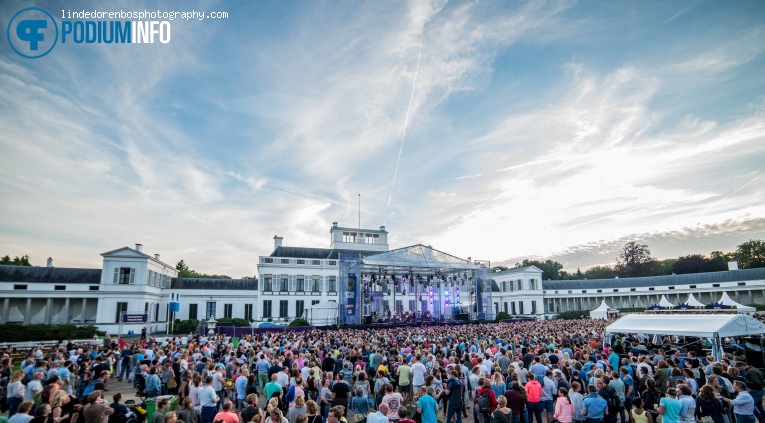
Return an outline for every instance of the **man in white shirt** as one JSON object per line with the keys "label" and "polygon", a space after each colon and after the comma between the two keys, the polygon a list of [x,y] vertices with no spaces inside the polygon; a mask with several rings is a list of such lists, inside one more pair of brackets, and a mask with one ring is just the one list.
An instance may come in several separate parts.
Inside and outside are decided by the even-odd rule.
{"label": "man in white shirt", "polygon": [[43,388],[41,381],[45,375],[43,372],[35,372],[33,375],[33,379],[27,384],[24,399],[24,401],[35,401],[35,395],[41,392]]}
{"label": "man in white shirt", "polygon": [[418,392],[419,387],[425,384],[425,378],[426,368],[422,361],[421,355],[417,355],[415,359],[415,363],[411,366],[412,379],[412,383],[416,392]]}

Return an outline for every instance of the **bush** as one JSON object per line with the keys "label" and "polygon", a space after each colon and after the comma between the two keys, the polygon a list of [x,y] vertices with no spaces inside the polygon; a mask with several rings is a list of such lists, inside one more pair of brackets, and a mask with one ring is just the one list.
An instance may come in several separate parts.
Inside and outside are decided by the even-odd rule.
{"label": "bush", "polygon": [[216,320],[219,323],[232,323],[234,327],[250,327],[250,321],[246,319],[240,318],[221,318]]}
{"label": "bush", "polygon": [[498,321],[506,320],[508,319],[512,319],[512,317],[509,313],[502,311],[500,311],[497,315],[496,317]]}
{"label": "bush", "polygon": [[556,319],[580,319],[589,317],[589,310],[573,310],[571,311],[567,311],[558,313]]}
{"label": "bush", "polygon": [[96,335],[105,335],[104,331],[98,331],[96,327],[92,325],[84,326],[78,326],[69,324],[53,325],[38,324],[30,325],[23,325],[15,323],[9,323],[5,324],[0,324],[0,339],[4,342],[45,341],[57,341],[73,339],[89,339]]}
{"label": "bush", "polygon": [[187,334],[193,332],[197,332],[199,327],[199,320],[195,319],[184,320],[176,319],[173,326],[173,334]]}
{"label": "bush", "polygon": [[288,326],[291,327],[297,327],[310,326],[310,325],[307,320],[306,320],[302,318],[298,318],[290,322]]}

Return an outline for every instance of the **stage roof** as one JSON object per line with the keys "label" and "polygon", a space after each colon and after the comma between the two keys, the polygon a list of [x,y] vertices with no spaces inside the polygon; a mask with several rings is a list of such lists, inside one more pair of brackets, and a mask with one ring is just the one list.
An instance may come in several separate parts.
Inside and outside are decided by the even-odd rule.
{"label": "stage roof", "polygon": [[480,268],[480,266],[469,261],[448,254],[424,245],[419,244],[415,245],[373,255],[365,255],[362,259],[362,264],[370,266],[387,266],[421,268],[447,269],[460,270],[471,270]]}
{"label": "stage roof", "polygon": [[605,333],[631,333],[686,336],[703,337],[713,337],[717,334],[722,337],[765,334],[765,324],[747,315],[737,314],[718,314],[714,315],[702,314],[667,315],[663,314],[634,314],[623,317],[610,325],[606,328]]}

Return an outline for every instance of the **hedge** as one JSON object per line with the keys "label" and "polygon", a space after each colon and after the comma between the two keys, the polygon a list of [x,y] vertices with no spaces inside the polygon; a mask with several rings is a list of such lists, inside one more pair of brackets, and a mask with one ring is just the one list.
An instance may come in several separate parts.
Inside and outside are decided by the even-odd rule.
{"label": "hedge", "polygon": [[188,334],[193,332],[197,332],[199,327],[199,320],[195,319],[184,320],[176,319],[172,327],[173,334]]}
{"label": "hedge", "polygon": [[84,326],[78,326],[69,324],[51,325],[40,324],[24,325],[16,323],[8,323],[4,324],[0,324],[0,339],[4,342],[47,341],[65,341],[71,339],[87,339],[91,338],[95,335],[104,335],[104,331],[98,331],[96,327],[92,325]]}
{"label": "hedge", "polygon": [[573,310],[569,311],[561,312],[557,314],[556,319],[580,319],[584,318],[589,317],[589,310]]}
{"label": "hedge", "polygon": [[302,318],[297,318],[289,323],[288,327],[299,327],[310,326],[309,322],[306,320]]}

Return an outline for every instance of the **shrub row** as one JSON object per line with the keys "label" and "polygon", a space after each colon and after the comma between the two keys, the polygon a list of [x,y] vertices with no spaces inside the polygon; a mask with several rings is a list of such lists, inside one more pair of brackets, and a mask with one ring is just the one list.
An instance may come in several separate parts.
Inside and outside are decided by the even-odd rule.
{"label": "shrub row", "polygon": [[95,335],[104,335],[104,332],[98,331],[96,327],[91,325],[85,326],[78,326],[69,324],[51,325],[39,324],[27,325],[23,325],[16,323],[8,323],[4,324],[0,324],[0,339],[4,342],[46,341],[65,341],[71,339],[88,339]]}

